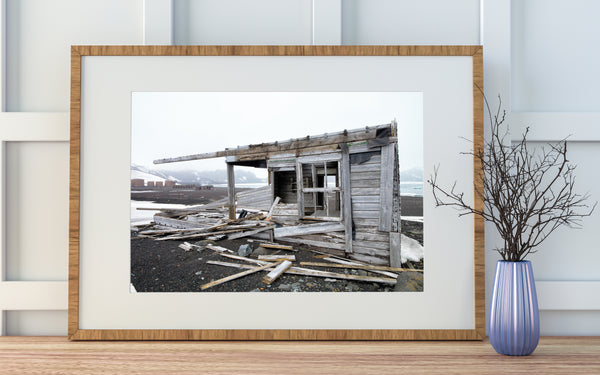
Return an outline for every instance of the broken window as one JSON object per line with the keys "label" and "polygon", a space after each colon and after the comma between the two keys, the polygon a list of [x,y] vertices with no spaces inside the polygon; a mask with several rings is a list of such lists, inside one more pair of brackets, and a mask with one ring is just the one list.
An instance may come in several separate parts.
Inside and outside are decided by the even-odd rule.
{"label": "broken window", "polygon": [[340,163],[337,159],[330,161],[306,162],[298,162],[297,169],[297,186],[301,187],[298,193],[299,201],[299,213],[301,218],[308,218],[337,221],[341,220],[341,202]]}

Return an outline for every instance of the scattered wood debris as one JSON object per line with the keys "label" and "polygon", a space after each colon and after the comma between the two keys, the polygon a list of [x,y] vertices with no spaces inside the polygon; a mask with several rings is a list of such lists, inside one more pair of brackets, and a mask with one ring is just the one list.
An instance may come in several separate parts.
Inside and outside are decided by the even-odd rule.
{"label": "scattered wood debris", "polygon": [[259,260],[268,261],[285,260],[292,261],[296,261],[296,257],[293,255],[259,255],[258,258]]}
{"label": "scattered wood debris", "polygon": [[[350,260],[340,256],[345,254],[344,224],[339,222],[307,220],[303,221],[288,219],[281,221],[281,212],[290,209],[277,197],[267,209],[240,208],[239,215],[234,219],[229,219],[229,208],[226,200],[205,205],[176,209],[164,210],[155,215],[153,224],[136,227],[137,237],[153,239],[157,241],[184,240],[200,240],[197,245],[185,241],[177,246],[185,251],[209,249],[233,261],[228,262],[211,260],[205,261],[209,265],[242,269],[244,271],[200,285],[203,290],[262,271],[269,273],[262,278],[262,282],[269,285],[285,274],[318,277],[328,283],[343,280],[381,284],[394,286],[400,273],[407,272],[423,272],[418,270],[375,265],[354,259]],[[251,249],[243,253],[210,243],[206,241],[232,240],[245,238],[250,242],[255,242],[262,250],[257,254],[253,254]],[[322,262],[302,262],[294,265],[298,257],[278,252],[299,252],[296,244],[310,248]],[[251,200],[252,196],[247,193],[244,199]],[[373,252],[376,256],[379,252],[375,247]]]}
{"label": "scattered wood debris", "polygon": [[285,271],[291,267],[292,263],[292,261],[286,260],[284,260],[264,277],[263,277],[262,281],[267,284],[270,284],[274,281],[285,272]]}

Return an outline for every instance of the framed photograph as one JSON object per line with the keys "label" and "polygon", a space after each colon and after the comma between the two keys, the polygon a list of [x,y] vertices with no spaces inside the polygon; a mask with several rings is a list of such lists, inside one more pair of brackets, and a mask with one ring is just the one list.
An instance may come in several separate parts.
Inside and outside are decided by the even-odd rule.
{"label": "framed photograph", "polygon": [[477,208],[484,204],[475,192],[477,161],[463,153],[483,146],[482,47],[472,46],[72,46],[69,289],[69,337],[73,340],[472,340],[484,339],[484,222],[478,217],[462,217],[447,207],[437,208],[426,181],[439,165],[439,178],[454,183]]}

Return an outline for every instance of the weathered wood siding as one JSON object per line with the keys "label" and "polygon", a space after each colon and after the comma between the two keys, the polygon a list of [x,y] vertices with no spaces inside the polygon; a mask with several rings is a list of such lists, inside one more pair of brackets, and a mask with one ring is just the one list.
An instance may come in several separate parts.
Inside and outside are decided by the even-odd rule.
{"label": "weathered wood siding", "polygon": [[379,230],[379,217],[381,209],[380,187],[381,183],[381,153],[379,148],[372,152],[351,155],[350,176],[351,189],[352,213],[354,228],[354,238],[352,246],[353,253],[349,254],[350,258],[378,265],[389,265],[389,259],[390,237],[389,232],[383,232]]}

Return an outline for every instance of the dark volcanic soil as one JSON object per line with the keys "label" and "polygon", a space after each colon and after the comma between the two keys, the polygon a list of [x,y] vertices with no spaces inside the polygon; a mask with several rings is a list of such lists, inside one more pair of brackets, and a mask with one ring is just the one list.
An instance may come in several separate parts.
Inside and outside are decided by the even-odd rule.
{"label": "dark volcanic soil", "polygon": [[[250,263],[226,258],[209,249],[185,251],[178,247],[184,241],[157,241],[146,238],[137,238],[135,232],[132,232],[131,247],[131,281],[137,292],[351,292],[423,291],[423,273],[411,272],[400,273],[396,286],[361,281],[333,280],[317,277],[284,274],[269,286],[260,280],[267,272],[261,271],[202,291],[200,287],[209,282],[244,271],[243,269],[207,264],[211,260],[248,265]],[[154,201],[160,203],[203,204],[225,197],[227,189],[217,187],[212,190],[183,191],[167,190],[132,192],[132,199]],[[214,243],[210,241],[190,242],[203,247],[208,243],[227,248],[236,253],[241,244],[249,244],[255,251],[248,257],[257,258],[259,254],[294,254],[297,260],[292,266],[299,266],[299,262],[324,262],[317,253],[295,246],[296,252],[281,250],[259,248],[259,242],[245,239],[223,240]],[[414,216],[422,216],[422,198],[410,197],[402,197],[403,215]],[[423,224],[402,220],[402,233],[423,243]],[[385,276],[366,271],[338,268],[306,267],[330,272],[379,277]],[[409,266],[423,270],[423,261]]]}
{"label": "dark volcanic soil", "polygon": [[[222,261],[246,265],[250,263],[226,258],[209,249],[184,251],[177,246],[184,241],[156,241],[152,239],[133,237],[131,241],[131,281],[138,292],[347,292],[351,291],[372,292],[401,291],[422,291],[423,287],[422,273],[408,272],[399,277],[400,282],[394,287],[390,285],[359,281],[339,280],[334,281],[319,277],[292,275],[284,274],[269,286],[260,280],[267,273],[262,271],[201,291],[201,285],[245,270],[205,263],[210,260]],[[236,252],[241,244],[249,244],[255,251],[248,257],[257,258],[258,254],[294,254],[296,258],[295,266],[302,262],[324,262],[318,254],[307,250],[291,251],[259,248],[259,242],[241,239],[218,241],[215,245],[227,248]],[[307,267],[331,272],[380,277],[384,276],[365,271],[336,268]],[[207,241],[194,242],[201,246],[213,242]]]}

